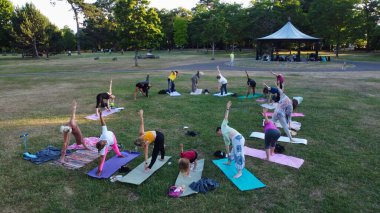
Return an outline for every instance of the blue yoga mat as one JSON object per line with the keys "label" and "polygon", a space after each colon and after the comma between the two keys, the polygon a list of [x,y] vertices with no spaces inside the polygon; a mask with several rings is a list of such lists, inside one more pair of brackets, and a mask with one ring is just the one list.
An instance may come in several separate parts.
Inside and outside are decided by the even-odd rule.
{"label": "blue yoga mat", "polygon": [[[255,93],[255,95],[250,94],[248,95],[248,99],[257,98],[261,97],[264,95],[260,93]],[[246,99],[246,95],[242,95],[244,96],[238,96],[238,99]]]}
{"label": "blue yoga mat", "polygon": [[231,165],[225,165],[222,163],[227,162],[227,158],[222,159],[218,160],[213,160],[213,163],[219,168],[220,168],[227,177],[229,179],[242,191],[251,190],[265,187],[266,185],[263,183],[258,179],[251,173],[246,169],[244,168],[242,172],[242,176],[236,179],[232,177],[237,173],[237,172],[234,161],[231,162]]}
{"label": "blue yoga mat", "polygon": [[98,176],[96,175],[98,168],[98,167],[95,168],[89,172],[87,174],[92,177],[97,178],[108,178],[114,173],[122,166],[129,162],[141,154],[138,152],[132,152],[124,151],[120,153],[126,158],[118,158],[115,154],[115,156],[108,160],[104,163],[103,170],[100,176]]}

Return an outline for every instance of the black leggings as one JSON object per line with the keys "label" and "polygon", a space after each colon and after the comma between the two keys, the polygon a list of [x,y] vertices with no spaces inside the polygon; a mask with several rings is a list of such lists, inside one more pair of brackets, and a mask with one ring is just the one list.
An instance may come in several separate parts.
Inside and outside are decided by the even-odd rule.
{"label": "black leggings", "polygon": [[150,169],[151,169],[155,162],[157,158],[159,153],[161,153],[161,159],[163,160],[165,156],[164,141],[164,136],[162,132],[156,131],[156,137],[154,142],[153,142],[154,144],[151,161],[148,167]]}

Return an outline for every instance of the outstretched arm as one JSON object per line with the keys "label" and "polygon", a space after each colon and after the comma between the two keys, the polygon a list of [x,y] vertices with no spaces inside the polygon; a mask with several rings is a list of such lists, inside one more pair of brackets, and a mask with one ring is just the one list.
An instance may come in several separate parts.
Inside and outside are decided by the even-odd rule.
{"label": "outstretched arm", "polygon": [[248,79],[249,79],[249,75],[248,75],[247,71],[245,71],[247,78]]}
{"label": "outstretched arm", "polygon": [[180,147],[180,151],[181,153],[184,152],[183,145],[181,142]]}
{"label": "outstretched arm", "polygon": [[226,109],[224,119],[227,120],[228,120],[229,112],[230,106],[231,108],[232,102],[230,101],[228,101],[226,107]]}
{"label": "outstretched arm", "polygon": [[265,122],[266,124],[269,120],[267,114],[268,109],[267,108],[263,108],[263,113],[262,114],[265,120]]}
{"label": "outstretched arm", "polygon": [[76,100],[73,100],[72,103],[72,113],[70,121],[71,124],[74,120],[75,122],[76,110],[77,104]]}
{"label": "outstretched arm", "polygon": [[110,81],[109,92],[110,96],[112,93],[112,79]]}
{"label": "outstretched arm", "polygon": [[139,112],[140,120],[139,135],[139,136],[144,135],[144,124],[143,113],[143,109],[140,109]]}
{"label": "outstretched arm", "polygon": [[279,75],[277,73],[271,72],[273,75],[277,77]]}
{"label": "outstretched arm", "polygon": [[102,112],[103,111],[99,110],[99,115],[101,126],[106,126],[106,124],[102,116]]}
{"label": "outstretched arm", "polygon": [[217,70],[220,76],[221,74],[222,76],[220,69],[219,70],[219,65],[217,66]]}

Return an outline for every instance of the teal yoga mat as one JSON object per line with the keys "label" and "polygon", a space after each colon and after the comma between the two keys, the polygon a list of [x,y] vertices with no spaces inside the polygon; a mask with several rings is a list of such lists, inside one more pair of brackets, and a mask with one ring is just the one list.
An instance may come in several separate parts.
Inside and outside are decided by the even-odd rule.
{"label": "teal yoga mat", "polygon": [[[264,95],[260,93],[255,93],[254,97],[252,94],[250,94],[248,95],[248,99],[257,98],[261,97]],[[242,95],[244,96],[238,96],[238,99],[246,99],[246,95]]]}
{"label": "teal yoga mat", "polygon": [[232,177],[237,173],[236,167],[235,169],[234,161],[231,162],[231,165],[225,165],[222,163],[227,162],[227,158],[223,159],[217,160],[213,160],[213,162],[217,167],[223,171],[223,172],[227,177],[229,179],[237,186],[239,190],[243,191],[252,190],[265,187],[266,185],[263,183],[258,179],[251,173],[246,169],[244,168],[242,172],[242,176],[236,179]]}
{"label": "teal yoga mat", "polygon": [[204,166],[204,159],[202,159],[197,161],[197,165],[195,169],[190,171],[190,175],[189,176],[185,176],[180,173],[179,174],[175,183],[176,186],[180,186],[184,185],[185,186],[184,191],[180,196],[180,197],[187,196],[191,194],[198,193],[190,188],[189,186],[192,182],[196,182],[200,180],[202,178],[202,174]]}
{"label": "teal yoga mat", "polygon": [[[156,171],[164,165],[171,157],[172,156],[165,156],[164,160],[163,161],[159,160],[160,158],[159,156],[158,158],[149,172],[146,172],[144,168],[145,162],[143,162],[138,166],[126,175],[120,180],[118,181],[122,182],[127,183],[138,185],[139,185],[145,181],[147,179]],[[150,158],[147,160],[149,161],[152,159]]]}

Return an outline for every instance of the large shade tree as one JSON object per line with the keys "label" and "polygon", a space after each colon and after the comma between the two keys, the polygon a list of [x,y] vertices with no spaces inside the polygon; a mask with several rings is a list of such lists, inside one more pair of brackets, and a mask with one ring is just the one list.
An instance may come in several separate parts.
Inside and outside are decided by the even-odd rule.
{"label": "large shade tree", "polygon": [[115,6],[114,13],[115,11],[115,20],[117,24],[118,33],[119,37],[123,44],[132,48],[135,52],[135,66],[138,66],[138,52],[141,48],[146,47],[151,47],[158,44],[162,34],[160,28],[160,20],[157,13],[156,9],[148,7],[150,1],[144,0],[118,0]]}
{"label": "large shade tree", "polygon": [[11,38],[12,24],[11,20],[14,12],[14,8],[12,4],[9,0],[0,0],[0,48],[3,47],[9,47]]}

